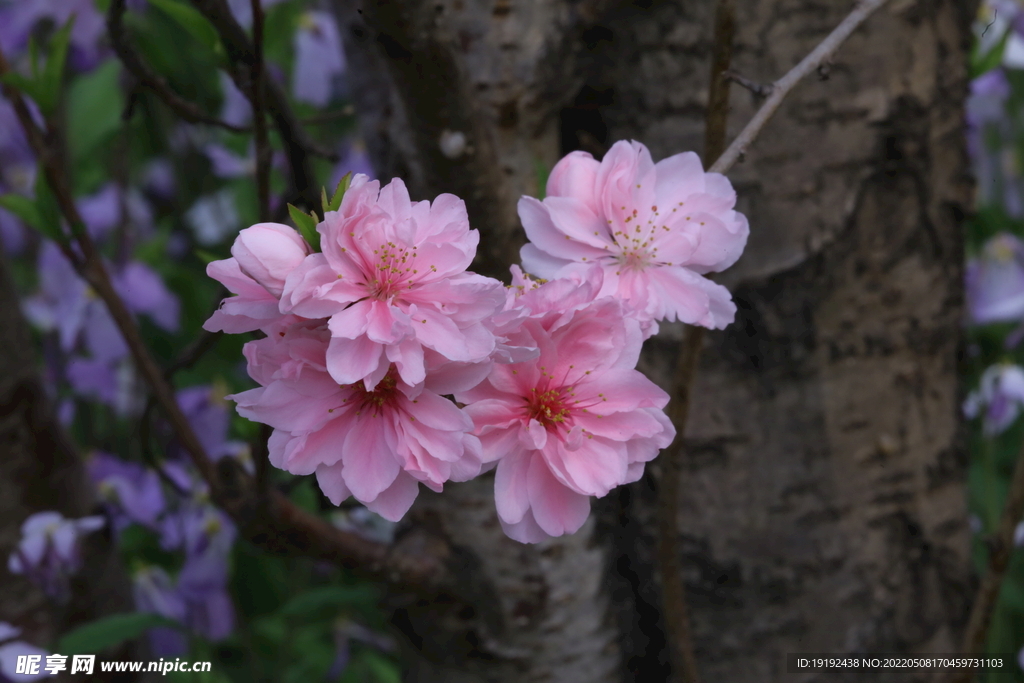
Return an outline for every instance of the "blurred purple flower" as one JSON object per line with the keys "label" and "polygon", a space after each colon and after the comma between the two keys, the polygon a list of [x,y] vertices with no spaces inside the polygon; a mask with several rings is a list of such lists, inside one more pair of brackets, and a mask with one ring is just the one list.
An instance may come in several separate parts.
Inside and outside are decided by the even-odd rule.
{"label": "blurred purple flower", "polygon": [[109,182],[95,194],[78,199],[76,203],[88,230],[94,239],[102,240],[116,227],[123,222],[130,226],[135,237],[146,237],[151,232],[153,223],[152,212],[149,205],[137,190],[131,189],[126,191],[114,182]]}
{"label": "blurred purple flower", "polygon": [[13,640],[21,634],[21,629],[17,628],[6,622],[0,622],[0,683],[29,682],[49,677],[53,674],[46,673],[41,665],[37,674],[31,674],[17,673],[17,661],[19,656],[41,656],[44,661],[48,652],[23,641]]}
{"label": "blurred purple flower", "polygon": [[249,176],[255,173],[256,166],[255,159],[251,152],[246,158],[238,155],[222,145],[213,143],[204,146],[204,151],[211,163],[213,173],[218,177],[228,179]]}
{"label": "blurred purple flower", "polygon": [[344,175],[351,172],[353,176],[361,173],[375,179],[376,175],[362,141],[357,139],[350,142],[342,151],[341,158],[332,171],[329,191],[333,191]]}
{"label": "blurred purple flower", "polygon": [[22,536],[18,546],[8,558],[8,568],[11,573],[22,575],[42,588],[45,593],[54,599],[63,602],[69,597],[69,581],[71,576],[79,570],[81,563],[80,537],[104,526],[104,519],[98,516],[86,517],[79,519],[65,519],[59,512],[45,511],[31,515],[21,526]]}
{"label": "blurred purple flower", "polygon": [[[0,194],[11,192],[27,195],[31,194],[35,180],[36,166],[34,156],[20,126],[12,106],[4,98],[0,97]],[[0,209],[0,243],[8,254],[19,254],[24,247],[26,240],[25,230],[19,219],[4,209]]]}
{"label": "blurred purple flower", "polygon": [[[133,577],[133,594],[136,610],[140,612],[157,614],[171,620],[183,623],[186,615],[185,603],[165,570],[159,567],[151,566],[136,571]],[[160,627],[149,630],[150,645],[155,657],[170,657],[184,655],[188,650],[187,638],[181,631],[171,628]]]}
{"label": "blurred purple flower", "polygon": [[979,388],[969,394],[963,406],[965,416],[971,419],[981,416],[983,420],[983,433],[987,436],[994,436],[1003,432],[1012,425],[1019,415],[1024,401],[1024,368],[1010,364],[998,364],[987,369],[982,375]]}
{"label": "blurred purple flower", "polygon": [[161,279],[153,270],[139,262],[130,262],[112,276],[114,286],[132,312],[146,315],[161,328],[170,332],[178,331],[179,323],[179,301],[166,287]]}
{"label": "blurred purple flower", "polygon": [[87,464],[89,476],[96,485],[100,495],[111,512],[115,528],[119,530],[131,523],[136,523],[156,530],[158,519],[165,507],[165,501],[160,479],[156,472],[139,464],[127,462],[107,453],[95,452],[90,457]]}
{"label": "blurred purple flower", "polygon": [[[249,123],[252,113],[252,107],[245,95],[238,88],[231,77],[221,70],[220,75],[220,85],[224,97],[219,118],[230,124],[237,126],[243,126]],[[248,0],[244,4],[249,7]]]}
{"label": "blurred purple flower", "polygon": [[226,392],[220,389],[205,385],[185,388],[177,392],[178,403],[188,419],[208,455],[215,460],[227,455],[240,455],[246,448],[245,443],[227,440],[231,415],[228,404],[223,397]]}
{"label": "blurred purple flower", "polygon": [[223,189],[213,194],[202,197],[186,212],[185,217],[186,222],[192,230],[196,240],[201,246],[211,246],[220,243],[227,237],[237,234],[240,229],[239,219],[235,203],[234,195],[230,189]]}
{"label": "blurred purple flower", "polygon": [[176,182],[173,164],[166,158],[157,158],[148,163],[143,173],[142,187],[150,196],[162,201],[170,201],[174,196],[176,188]]}
{"label": "blurred purple flower", "polygon": [[332,99],[334,78],[342,74],[346,67],[339,31],[332,15],[322,11],[307,11],[302,16],[294,39],[295,51],[295,61],[293,73],[293,94],[296,99],[322,108]]}
{"label": "blurred purple flower", "polygon": [[99,40],[106,32],[104,16],[98,11],[94,0],[16,0],[0,7],[0,46],[9,55],[15,55],[24,49],[33,30],[40,21],[49,20],[58,25],[64,25],[73,14],[75,18],[70,38],[72,64],[79,70],[86,70],[95,66],[100,59]]}
{"label": "blurred purple flower", "polygon": [[[249,27],[252,23],[253,18],[251,4],[250,0],[228,0],[228,4],[237,21],[244,27]],[[285,0],[262,0],[261,5],[265,11],[269,8],[284,1]]]}
{"label": "blurred purple flower", "polygon": [[1000,233],[986,242],[979,256],[969,259],[966,270],[966,291],[969,315],[973,324],[985,324],[995,322],[1015,321],[1024,319],[1024,242],[1012,234]]}

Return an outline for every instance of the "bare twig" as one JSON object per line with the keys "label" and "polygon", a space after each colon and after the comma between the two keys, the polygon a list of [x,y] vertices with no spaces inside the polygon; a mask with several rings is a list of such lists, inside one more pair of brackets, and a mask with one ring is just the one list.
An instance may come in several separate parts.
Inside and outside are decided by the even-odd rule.
{"label": "bare twig", "polygon": [[250,101],[252,106],[255,135],[256,165],[256,176],[259,220],[263,222],[268,221],[270,212],[269,178],[271,155],[266,125],[263,43],[264,16],[260,0],[250,0],[253,17],[253,31],[254,59],[251,65],[252,82]]}
{"label": "bare twig", "polygon": [[[658,565],[662,584],[663,606],[673,678],[684,683],[699,683],[700,679],[693,643],[691,622],[678,545],[679,533],[679,501],[684,469],[684,438],[690,403],[690,393],[705,329],[691,325],[686,330],[677,361],[673,385],[674,391],[668,409],[668,414],[677,431],[676,441],[662,457],[662,468],[659,480],[657,515],[658,523]],[[725,146],[729,103],[729,80],[726,75],[731,62],[735,29],[735,0],[718,0],[715,13],[714,42],[709,83],[709,99],[705,122],[705,159],[716,158]]]}
{"label": "bare twig", "polygon": [[[74,201],[64,167],[53,146],[36,126],[20,92],[9,85],[1,84],[2,92],[12,105],[33,149],[60,211],[68,223],[81,253],[80,258],[68,244],[62,247],[74,257],[75,269],[105,304],[120,332],[140,373],[201,477],[208,483],[213,499],[236,521],[243,536],[266,550],[327,560],[375,578],[383,578],[404,588],[433,590],[443,585],[450,575],[444,548],[435,553],[406,553],[395,547],[375,542],[335,528],[323,520],[300,509],[278,492],[272,490],[265,504],[252,479],[233,458],[223,458],[214,465],[177,402],[173,388],[146,347],[133,317],[113,287],[101,256],[87,231]],[[11,69],[0,49],[0,76]],[[451,588],[457,595],[459,586]]]}
{"label": "bare twig", "polygon": [[726,173],[746,151],[789,93],[799,81],[825,64],[849,36],[874,12],[886,2],[886,0],[860,0],[848,16],[813,50],[797,65],[772,85],[771,93],[758,111],[729,147],[709,170],[718,173]]}
{"label": "bare twig", "polygon": [[[708,171],[722,173],[729,170],[754,140],[785,97],[802,78],[824,64],[852,32],[887,0],[861,0],[835,30],[792,70],[770,86],[756,84],[728,71],[731,54],[734,14],[732,0],[719,0],[716,16],[715,41],[706,125],[705,160],[717,159]],[[690,408],[690,399],[705,330],[692,325],[686,329],[677,362],[668,414],[677,430],[676,440],[663,457],[658,499],[659,566],[663,585],[663,599],[673,665],[681,670],[681,679],[687,683],[699,681],[693,646],[682,566],[676,544],[679,537],[678,503],[682,486],[685,430]],[[757,93],[766,93],[767,99],[752,119],[724,153],[728,99],[728,85],[732,80]],[[1021,472],[1021,508],[1016,519],[1024,512],[1024,472]]]}
{"label": "bare twig", "polygon": [[[976,593],[963,642],[962,653],[968,656],[981,655],[985,650],[988,632],[1014,546],[1015,529],[1024,515],[1024,447],[1018,455],[1006,501],[995,534],[988,539],[988,566]],[[962,669],[955,672],[950,679],[956,683],[968,683],[974,680],[974,669]]]}
{"label": "bare twig", "polygon": [[[124,30],[123,17],[126,10],[126,0],[112,0],[107,15],[107,26],[112,46],[123,64],[131,72],[141,85],[149,89],[156,95],[171,109],[182,118],[189,122],[213,125],[237,133],[248,132],[248,128],[232,124],[205,113],[194,103],[182,97],[172,90],[164,78],[150,69],[139,54],[132,47]],[[125,114],[130,115],[134,101],[133,97]]]}
{"label": "bare twig", "polygon": [[748,90],[757,97],[766,97],[771,94],[774,85],[760,83],[746,78],[737,72],[731,70],[725,72],[724,76],[730,81]]}
{"label": "bare twig", "polygon": [[[271,115],[284,147],[290,168],[293,188],[310,207],[316,206],[319,198],[310,163],[310,156],[315,155],[335,161],[339,158],[337,154],[321,149],[308,138],[295,115],[285,94],[277,83],[262,70],[262,79],[267,113]],[[225,0],[191,0],[192,5],[198,9],[216,29],[233,68],[227,71],[243,94],[251,92],[250,82],[256,58],[256,49],[243,28],[238,24]]]}

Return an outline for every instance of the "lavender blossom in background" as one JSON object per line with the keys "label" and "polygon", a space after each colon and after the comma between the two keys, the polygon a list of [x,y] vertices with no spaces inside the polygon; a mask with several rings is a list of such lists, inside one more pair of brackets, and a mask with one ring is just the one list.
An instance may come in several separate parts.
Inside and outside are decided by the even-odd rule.
{"label": "lavender blossom in background", "polygon": [[[228,6],[238,22],[244,27],[250,27],[253,19],[251,0],[228,0]],[[270,8],[284,1],[285,0],[261,0],[260,4],[265,13]]]}
{"label": "lavender blossom in background", "polygon": [[52,598],[60,602],[68,600],[70,578],[80,569],[81,563],[80,537],[105,526],[103,518],[98,516],[86,517],[79,519],[65,519],[59,512],[45,511],[27,517],[21,528],[21,540],[8,559],[8,568],[11,573],[25,576]]}
{"label": "lavender blossom in background", "polygon": [[14,639],[21,635],[21,629],[6,622],[0,621],[0,683],[17,683],[34,681],[52,676],[40,667],[38,674],[17,673],[17,661],[19,656],[41,656],[44,660],[48,652],[23,641]]}
{"label": "lavender blossom in background", "polygon": [[351,173],[353,177],[358,174],[364,174],[373,180],[376,176],[365,147],[361,140],[353,139],[341,151],[341,159],[334,167],[328,187],[332,191],[346,174]]}
{"label": "lavender blossom in background", "polygon": [[1010,427],[1020,414],[1024,398],[1024,368],[1007,363],[995,365],[987,369],[982,375],[979,388],[969,394],[963,406],[965,416],[971,419],[983,417],[983,433],[990,437],[1000,434]]}
{"label": "lavender blossom in background", "polygon": [[156,472],[139,464],[127,462],[107,453],[95,452],[90,456],[87,465],[89,475],[110,513],[115,531],[120,531],[133,522],[152,529],[158,529],[158,519],[164,511],[166,505],[160,479]]}
{"label": "lavender blossom in background", "polygon": [[332,100],[334,79],[342,74],[346,67],[340,35],[335,20],[329,13],[321,11],[307,11],[302,16],[294,39],[295,53],[295,61],[292,82],[293,94],[296,100],[322,108]]}
{"label": "lavender blossom in background", "polygon": [[191,229],[196,241],[203,246],[211,246],[221,243],[228,237],[237,234],[240,229],[238,212],[235,203],[234,195],[230,189],[224,189],[201,198],[185,213],[185,221]]}
{"label": "lavender blossom in background", "polygon": [[[24,195],[30,195],[35,181],[36,167],[35,158],[19,124],[13,108],[8,101],[0,96],[0,195],[12,192]],[[26,243],[26,233],[19,219],[4,209],[0,209],[0,245],[9,254],[20,254]]]}
{"label": "lavender blossom in background", "polygon": [[972,323],[980,325],[996,322],[1018,321],[1024,319],[1024,242],[1010,233],[1000,233],[989,240],[977,257],[969,259],[966,268],[966,292],[969,316]]}
{"label": "lavender blossom in background", "polygon": [[[180,623],[184,623],[186,610],[184,601],[178,593],[171,578],[164,569],[154,566],[140,568],[133,576],[132,588],[136,611],[155,614]],[[168,627],[160,627],[149,630],[150,647],[154,656],[161,657],[171,657],[184,655],[188,650],[187,636],[181,631]]]}
{"label": "lavender blossom in background", "polygon": [[222,388],[201,385],[184,389],[177,392],[178,404],[182,409],[207,453],[212,459],[217,460],[225,456],[244,457],[248,452],[248,445],[242,442],[229,440],[230,413],[224,396],[227,392]]}
{"label": "lavender blossom in background", "polygon": [[0,4],[0,46],[7,55],[14,57],[22,53],[33,30],[40,21],[49,20],[59,26],[64,24],[74,15],[70,38],[70,60],[73,67],[80,72],[95,67],[101,59],[100,40],[106,33],[105,17],[98,11],[94,0],[15,0]]}

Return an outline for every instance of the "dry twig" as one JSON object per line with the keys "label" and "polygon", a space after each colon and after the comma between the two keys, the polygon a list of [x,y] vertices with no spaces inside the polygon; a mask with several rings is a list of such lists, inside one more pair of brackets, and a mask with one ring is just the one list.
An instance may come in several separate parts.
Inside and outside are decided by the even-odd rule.
{"label": "dry twig", "polygon": [[[664,609],[674,670],[682,670],[681,680],[687,683],[699,683],[698,671],[695,658],[681,561],[676,544],[679,535],[678,503],[682,486],[685,431],[694,380],[705,330],[697,325],[686,328],[677,363],[668,413],[677,430],[676,440],[663,457],[658,497],[659,568],[662,580]],[[851,33],[887,0],[861,0],[841,23],[791,71],[770,86],[757,86],[762,91],[767,90],[767,100],[724,153],[729,81],[737,81],[750,89],[750,83],[728,72],[731,53],[733,12],[732,0],[719,0],[716,16],[715,42],[706,126],[705,159],[718,158],[708,172],[726,173],[743,154],[791,90],[802,78],[825,64]],[[1017,520],[1024,512],[1024,467],[1020,467],[1021,491]]]}

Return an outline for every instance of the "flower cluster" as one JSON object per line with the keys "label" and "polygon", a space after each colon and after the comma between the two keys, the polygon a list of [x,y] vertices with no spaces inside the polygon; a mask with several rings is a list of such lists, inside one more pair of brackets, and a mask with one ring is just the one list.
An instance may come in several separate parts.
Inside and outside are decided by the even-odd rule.
{"label": "flower cluster", "polygon": [[320,252],[288,226],[264,223],[242,230],[231,249],[232,258],[211,263],[207,272],[234,293],[206,323],[206,330],[238,333],[259,330],[266,336],[244,345],[249,374],[260,386],[233,396],[241,415],[274,427],[268,448],[273,465],[297,475],[315,474],[321,489],[335,505],[350,496],[390,521],[397,521],[411,508],[421,483],[438,493],[447,481],[465,481],[495,467],[496,510],[508,536],[527,543],[577,531],[589,515],[590,499],[641,477],[645,464],[672,441],[676,432],[663,412],[669,396],[635,369],[643,342],[664,318],[718,328],[730,323],[736,310],[726,289],[702,276],[730,266],[741,254],[748,232],[746,219],[734,210],[735,194],[725,177],[704,172],[695,154],[676,155],[655,165],[642,144],[619,142],[600,163],[582,152],[569,155],[552,170],[544,202],[523,197],[519,213],[531,241],[521,253],[527,270],[551,280],[535,280],[514,266],[511,287],[469,271],[479,240],[460,198],[450,195],[414,202],[399,179],[384,185],[357,174],[335,211],[327,210],[318,226]]}
{"label": "flower cluster", "polygon": [[78,519],[66,519],[56,511],[44,511],[29,516],[22,525],[20,542],[8,559],[8,569],[13,574],[23,575],[41,588],[47,595],[60,602],[66,601],[70,594],[69,580],[81,567],[82,562],[80,542],[81,537],[102,527],[104,523],[103,517],[95,516]]}

